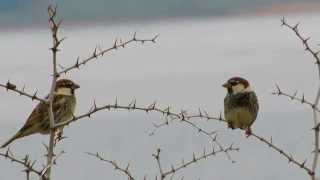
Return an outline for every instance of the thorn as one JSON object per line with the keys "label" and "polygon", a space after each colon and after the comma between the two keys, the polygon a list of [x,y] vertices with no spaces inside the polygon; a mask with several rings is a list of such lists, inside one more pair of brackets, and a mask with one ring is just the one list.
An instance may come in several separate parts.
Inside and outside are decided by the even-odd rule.
{"label": "thorn", "polygon": [[114,107],[115,106],[116,109],[118,106],[118,101],[116,96]]}
{"label": "thorn", "polygon": [[198,108],[199,113],[199,117],[202,117],[202,113],[200,108]]}
{"label": "thorn", "polygon": [[156,43],[156,39],[160,36],[159,35],[158,33],[151,41],[154,43]]}
{"label": "thorn", "polygon": [[283,94],[282,93],[279,86],[276,84],[275,85],[277,89],[277,94],[279,95]]}
{"label": "thorn", "polygon": [[113,47],[115,49],[117,49],[118,45],[117,47],[117,39],[115,39]]}
{"label": "thorn", "polygon": [[306,158],[300,166],[301,168],[305,167],[305,165],[307,161],[307,160]]}
{"label": "thorn", "polygon": [[7,91],[8,89],[12,90],[15,90],[16,89],[16,85],[15,85],[11,83],[10,83],[9,79],[6,84]]}
{"label": "thorn", "polygon": [[32,100],[36,99],[37,97],[37,89],[32,97]]}
{"label": "thorn", "polygon": [[125,171],[127,171],[128,173],[129,169],[130,164],[128,163],[125,169]]}
{"label": "thorn", "polygon": [[203,111],[205,115],[206,117],[207,115],[207,119],[209,119],[209,115],[207,111],[205,110],[203,110]]}
{"label": "thorn", "polygon": [[291,98],[292,100],[296,97],[297,93],[297,91],[295,91],[295,92],[292,96]]}
{"label": "thorn", "polygon": [[25,85],[23,85],[22,90],[23,93],[25,90]]}
{"label": "thorn", "polygon": [[307,41],[310,40],[310,37],[303,39],[303,44],[307,44]]}
{"label": "thorn", "polygon": [[97,47],[95,47],[92,57],[97,58]]}
{"label": "thorn", "polygon": [[94,110],[98,109],[97,108],[96,102],[94,98],[93,104],[94,102],[93,106],[94,104]]}
{"label": "thorn", "polygon": [[220,110],[219,116],[219,120],[222,121],[222,112]]}
{"label": "thorn", "polygon": [[74,66],[79,69],[79,61],[80,57],[78,55],[76,62]]}
{"label": "thorn", "polygon": [[286,24],[285,21],[285,17],[283,16],[281,20],[281,26],[284,26]]}
{"label": "thorn", "polygon": [[298,27],[300,23],[297,23],[293,28],[294,31],[298,32]]}
{"label": "thorn", "polygon": [[133,38],[133,42],[134,41],[138,40],[136,38],[136,32],[134,32]]}

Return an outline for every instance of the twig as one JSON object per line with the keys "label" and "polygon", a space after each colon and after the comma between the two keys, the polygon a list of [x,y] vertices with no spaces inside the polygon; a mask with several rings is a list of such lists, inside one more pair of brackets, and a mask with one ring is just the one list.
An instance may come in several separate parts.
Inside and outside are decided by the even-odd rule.
{"label": "twig", "polygon": [[[143,111],[147,113],[152,112],[154,112],[161,113],[163,116],[171,118],[173,120],[180,120],[180,121],[185,123],[191,127],[197,130],[197,132],[206,136],[213,142],[217,144],[218,145],[220,149],[224,150],[224,148],[221,144],[217,139],[216,132],[209,132],[200,127],[194,123],[190,121],[191,119],[196,118],[200,118],[213,119],[221,121],[225,121],[220,117],[216,118],[217,117],[211,117],[208,115],[196,114],[198,115],[187,115],[186,111],[181,111],[181,113],[177,113],[170,111],[170,107],[164,108],[166,109],[161,109],[157,107],[156,103],[152,103],[152,104],[146,107],[139,107],[136,105],[136,101],[132,101],[129,105],[119,105],[117,101],[117,99],[114,104],[109,104],[104,106],[98,107],[95,102],[88,112],[83,114],[76,117],[75,116],[70,120],[62,122],[56,124],[55,128],[58,128],[69,124],[72,122],[82,119],[86,117],[90,118],[93,114],[99,111],[106,110],[110,110],[114,109],[133,110]],[[230,160],[231,156],[226,151],[226,155],[227,155]]]}
{"label": "twig", "polygon": [[[303,44],[305,48],[305,51],[307,51],[312,55],[315,60],[318,67],[320,70],[320,58],[318,57],[319,51],[317,52],[312,49],[308,43],[308,42],[310,39],[310,37],[306,38],[301,35],[298,28],[299,27],[299,23],[297,23],[297,24],[293,26],[288,24],[285,19],[284,16],[281,21],[282,24],[280,25],[287,27],[292,30],[299,39]],[[320,76],[320,72],[319,70],[319,74]]]}
{"label": "twig", "polygon": [[[313,104],[313,110],[314,130],[314,142],[315,140],[314,147],[314,156],[312,164],[312,172],[314,172],[310,174],[311,179],[314,180],[316,179],[316,171],[319,160],[319,154],[320,146],[319,142],[320,140],[319,135],[320,135],[319,131],[320,121],[318,117],[319,109],[318,111],[318,106],[320,98],[320,85],[319,85],[315,100]],[[320,60],[319,55],[320,51],[316,51],[311,48],[308,42],[310,39],[310,37],[306,38],[303,37],[300,33],[298,28],[299,24],[293,25],[295,26],[289,25],[286,21],[284,17],[281,21],[283,26],[287,27],[292,30],[302,43],[304,46],[306,51],[307,51],[311,54],[315,61],[318,69],[318,77],[320,81]]]}
{"label": "twig", "polygon": [[30,160],[28,155],[27,155],[21,160],[15,157],[9,148],[8,148],[6,152],[4,153],[0,153],[0,156],[5,157],[3,158],[9,159],[13,162],[15,162],[24,166],[26,168],[23,171],[25,172],[27,177],[29,177],[31,171],[39,176],[41,176],[41,171],[38,170],[34,168],[36,161],[32,161]]}
{"label": "twig", "polygon": [[160,175],[160,179],[163,180],[165,177],[165,175],[164,175],[161,163],[160,158],[161,149],[159,147],[154,155],[153,153],[152,156],[156,159]]}
{"label": "twig", "polygon": [[101,56],[102,57],[106,53],[113,50],[117,50],[119,48],[123,48],[127,46],[129,44],[133,42],[139,42],[143,44],[146,42],[151,42],[155,43],[159,35],[155,35],[155,36],[149,39],[140,39],[136,38],[136,33],[134,33],[133,37],[130,39],[124,42],[117,42],[119,41],[115,40],[113,46],[109,48],[103,50],[99,50],[99,53],[96,47],[91,56],[88,57],[82,60],[78,57],[74,65],[71,66],[63,69],[57,73],[60,74],[66,73],[74,69],[79,69],[80,67],[80,66],[84,65],[90,61],[96,59]]}
{"label": "twig", "polygon": [[63,39],[61,40],[58,39],[58,35],[57,35],[59,27],[61,23],[61,20],[60,22],[56,22],[55,17],[56,19],[56,7],[49,6],[48,8],[49,22],[53,40],[53,46],[51,49],[53,56],[53,62],[52,60],[53,66],[53,75],[51,87],[48,100],[49,107],[48,112],[49,110],[50,128],[50,137],[48,153],[47,162],[48,169],[46,171],[46,175],[48,179],[49,180],[51,179],[51,165],[53,161],[54,152],[54,148],[55,128],[55,123],[53,110],[54,90],[55,92],[56,82],[59,75],[57,72],[57,56],[58,48]]}
{"label": "twig", "polygon": [[214,156],[220,153],[224,153],[227,151],[237,151],[240,149],[238,148],[234,148],[232,145],[230,146],[224,150],[215,150],[213,147],[211,151],[206,152],[206,149],[204,149],[203,154],[199,155],[201,156],[196,157],[195,153],[193,153],[192,159],[186,162],[183,159],[180,165],[173,166],[173,164],[170,169],[171,170],[163,171],[161,167],[160,156],[160,149],[158,149],[156,154],[153,154],[153,157],[157,160],[158,168],[159,166],[160,175],[161,179],[165,179],[168,175],[172,175],[172,176],[179,171],[192,165],[193,164],[197,163],[198,161],[206,159],[212,156]]}
{"label": "twig", "polygon": [[135,179],[131,173],[129,169],[129,164],[124,168],[121,167],[114,161],[103,158],[97,151],[97,153],[93,153],[87,152],[85,153],[91,156],[95,157],[102,161],[106,162],[112,165],[115,169],[116,170],[120,171],[121,172],[127,176],[129,180],[135,180]]}
{"label": "twig", "polygon": [[313,170],[309,168],[305,165],[306,161],[302,162],[298,162],[292,155],[286,152],[275,145],[272,141],[272,140],[269,141],[262,137],[254,133],[251,133],[251,137],[252,136],[269,146],[271,148],[278,152],[283,156],[288,159],[288,162],[291,163],[292,163],[301,168],[305,170],[309,175],[313,175],[314,173],[314,171]]}
{"label": "twig", "polygon": [[6,89],[8,91],[12,91],[18,93],[20,95],[30,98],[32,100],[37,100],[41,102],[46,102],[46,100],[41,98],[37,96],[37,90],[36,92],[32,94],[25,92],[25,88],[24,86],[21,90],[17,89],[16,85],[8,81],[6,84],[1,84],[0,82],[0,87],[2,87]]}
{"label": "twig", "polygon": [[292,95],[289,94],[285,92],[280,89],[279,85],[276,85],[276,91],[271,93],[274,95],[283,96],[290,98],[292,100],[294,100],[300,102],[301,104],[305,104],[309,105],[312,109],[314,109],[318,112],[320,112],[319,108],[313,103],[312,103],[305,98],[304,93],[301,98],[299,97],[297,97],[297,93],[295,93]]}

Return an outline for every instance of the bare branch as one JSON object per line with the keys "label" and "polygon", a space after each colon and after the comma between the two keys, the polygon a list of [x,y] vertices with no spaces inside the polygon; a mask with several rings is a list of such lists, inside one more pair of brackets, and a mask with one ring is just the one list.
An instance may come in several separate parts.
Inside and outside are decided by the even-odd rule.
{"label": "bare branch", "polygon": [[251,137],[252,136],[264,143],[274,150],[278,152],[283,156],[288,159],[288,162],[291,163],[295,164],[295,165],[304,170],[310,175],[313,175],[314,173],[314,171],[306,166],[305,163],[306,162],[299,162],[290,154],[286,152],[278,147],[272,142],[272,137],[269,141],[262,137],[254,133],[251,133]]}
{"label": "bare branch", "polygon": [[49,110],[48,108],[49,113],[50,125],[50,137],[48,155],[47,160],[47,164],[46,175],[48,179],[49,180],[51,179],[51,167],[53,163],[54,152],[55,130],[55,124],[53,108],[54,92],[56,86],[56,82],[59,75],[57,72],[57,53],[59,49],[58,48],[63,39],[59,41],[58,35],[58,31],[62,21],[56,21],[56,7],[48,6],[49,23],[52,35],[53,43],[53,45],[51,49],[53,57],[52,61],[53,65],[53,76],[51,85],[51,89],[49,95],[48,101],[47,102],[49,105]]}
{"label": "bare branch", "polygon": [[41,177],[41,171],[38,170],[34,168],[35,162],[37,161],[34,161],[30,160],[29,156],[27,155],[22,159],[21,160],[15,157],[14,155],[9,148],[8,148],[6,152],[4,153],[0,153],[0,156],[5,157],[3,158],[9,159],[13,162],[15,162],[19,164],[24,166],[26,168],[23,171],[25,172],[27,177],[29,177],[31,171],[32,172],[36,174]]}
{"label": "bare branch", "polygon": [[140,42],[142,43],[147,42],[151,42],[155,43],[159,35],[155,35],[155,36],[149,39],[140,39],[136,38],[136,34],[134,34],[134,36],[130,39],[124,42],[117,43],[119,42],[116,39],[112,47],[102,50],[100,49],[98,52],[97,48],[95,48],[91,56],[88,57],[82,60],[78,57],[74,65],[73,65],[69,67],[65,68],[59,72],[57,73],[60,74],[66,73],[74,69],[79,69],[80,67],[81,66],[86,64],[86,63],[98,58],[104,56],[104,54],[110,52],[108,51],[116,50],[121,47],[124,48],[129,44],[135,42]]}
{"label": "bare branch", "polygon": [[[212,156],[214,156],[220,153],[224,153],[227,151],[237,151],[240,149],[238,148],[234,148],[232,145],[230,146],[224,150],[215,150],[213,147],[211,151],[206,152],[206,151],[204,148],[203,154],[197,157],[194,152],[192,159],[186,162],[183,159],[182,162],[180,165],[172,166],[171,167],[169,170],[165,171],[160,171],[161,177],[163,177],[163,179],[169,175],[173,175],[179,171],[180,171],[200,161],[201,160],[205,160]],[[158,165],[160,162],[160,158],[159,154],[154,154],[153,156],[157,159]]]}
{"label": "bare branch", "polygon": [[293,26],[294,25],[289,25],[286,21],[284,17],[283,17],[282,21],[281,19],[282,25],[283,26],[287,27],[292,30],[295,34],[301,41],[304,46],[306,51],[307,51],[313,56],[315,60],[317,65],[318,65],[318,68],[320,68],[320,60],[318,56],[318,52],[312,49],[309,44],[308,41],[309,39],[310,41],[310,37],[308,37],[306,38],[301,35],[298,28],[299,26],[299,24],[297,24]]}
{"label": "bare branch", "polygon": [[304,93],[301,97],[297,97],[297,92],[296,92],[292,95],[290,95],[290,94],[283,91],[282,91],[278,85],[276,85],[277,90],[274,92],[272,92],[273,95],[284,96],[290,98],[292,100],[294,100],[300,102],[302,104],[306,104],[310,106],[310,107],[318,112],[320,112],[319,108],[313,103],[312,103],[305,98]]}
{"label": "bare branch", "polygon": [[8,91],[12,91],[18,93],[19,95],[27,97],[31,99],[32,100],[37,100],[41,102],[46,102],[46,100],[41,98],[37,96],[37,92],[36,92],[32,94],[25,92],[25,87],[24,87],[20,90],[16,88],[18,87],[14,84],[8,81],[6,84],[1,84],[0,82],[0,87],[2,87],[6,89]]}
{"label": "bare branch", "polygon": [[[320,121],[318,117],[318,115],[319,111],[317,106],[318,106],[320,98],[320,84],[318,88],[318,89],[314,103],[312,105],[313,111],[314,127],[315,125],[314,132],[314,156],[312,164],[312,172],[314,173],[309,173],[312,180],[316,180],[316,176],[315,174],[319,161],[320,137],[319,127]],[[299,39],[300,39],[304,46],[306,51],[308,51],[313,57],[316,63],[318,70],[318,77],[320,81],[320,60],[319,55],[320,51],[316,51],[311,48],[309,44],[310,37],[304,38],[300,33],[298,27],[299,24],[294,25],[296,26],[289,25],[286,21],[284,17],[281,21],[283,26],[287,27],[292,30]]]}
{"label": "bare branch", "polygon": [[132,175],[129,169],[129,164],[124,168],[121,167],[114,161],[109,160],[102,157],[97,151],[97,153],[93,153],[87,152],[85,153],[89,155],[97,158],[101,161],[106,162],[110,164],[114,167],[114,169],[119,171],[121,172],[127,176],[129,180],[135,180],[135,179]]}

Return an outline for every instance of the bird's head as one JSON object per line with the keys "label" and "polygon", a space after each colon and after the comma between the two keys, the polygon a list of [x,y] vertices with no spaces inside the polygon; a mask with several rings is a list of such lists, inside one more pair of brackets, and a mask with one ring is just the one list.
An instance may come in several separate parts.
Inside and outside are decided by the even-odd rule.
{"label": "bird's head", "polygon": [[80,87],[80,86],[72,81],[68,79],[61,79],[56,82],[56,86],[55,90],[56,94],[65,95],[74,95],[75,89],[81,88]]}
{"label": "bird's head", "polygon": [[246,79],[239,77],[232,77],[234,78],[230,78],[226,83],[225,82],[222,86],[227,89],[229,94],[236,94],[246,92],[251,92],[252,90],[249,83]]}

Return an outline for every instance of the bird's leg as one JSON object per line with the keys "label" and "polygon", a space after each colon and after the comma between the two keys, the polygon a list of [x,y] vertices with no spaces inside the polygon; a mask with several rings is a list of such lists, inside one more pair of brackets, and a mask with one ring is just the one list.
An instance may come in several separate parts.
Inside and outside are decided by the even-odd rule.
{"label": "bird's leg", "polygon": [[246,128],[245,132],[247,139],[252,133],[251,128],[249,126],[248,128]]}
{"label": "bird's leg", "polygon": [[63,137],[63,129],[62,128],[58,128],[57,130],[56,128],[55,137],[55,144],[54,142],[55,145],[60,141],[66,137]]}
{"label": "bird's leg", "polygon": [[228,128],[235,129],[232,122],[228,122]]}

